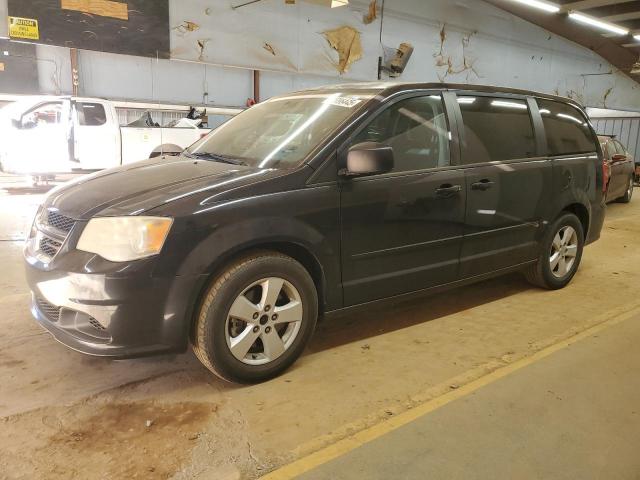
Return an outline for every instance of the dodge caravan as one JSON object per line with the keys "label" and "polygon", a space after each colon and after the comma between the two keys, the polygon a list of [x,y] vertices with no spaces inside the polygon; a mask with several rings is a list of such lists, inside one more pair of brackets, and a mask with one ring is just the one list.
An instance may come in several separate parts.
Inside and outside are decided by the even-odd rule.
{"label": "dodge caravan", "polygon": [[310,339],[318,317],[388,299],[422,294],[520,270],[533,285],[556,290],[570,283],[579,266],[584,246],[599,238],[605,211],[603,158],[599,141],[583,109],[570,99],[498,87],[436,84],[364,84],[325,87],[276,97],[236,115],[178,156],[152,159],[96,173],[52,190],[38,211],[24,249],[27,277],[33,296],[31,311],[38,322],[68,347],[87,354],[117,358],[183,351],[191,344],[199,360],[214,373],[230,381],[257,382],[276,376],[296,361]]}

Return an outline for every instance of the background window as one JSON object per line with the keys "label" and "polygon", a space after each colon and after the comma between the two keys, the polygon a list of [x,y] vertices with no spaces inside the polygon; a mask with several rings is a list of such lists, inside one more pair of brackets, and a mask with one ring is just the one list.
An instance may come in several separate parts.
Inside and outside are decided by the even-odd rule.
{"label": "background window", "polygon": [[626,157],[627,153],[626,150],[622,144],[619,141],[615,140],[616,149],[616,153],[618,154],[625,155]]}
{"label": "background window", "polygon": [[84,126],[98,126],[106,124],[106,113],[103,105],[92,103],[76,103],[76,109],[78,116],[78,124]]}
{"label": "background window", "polygon": [[430,96],[416,97],[399,101],[387,108],[362,130],[354,140],[353,145],[364,142],[376,142],[393,147],[395,161],[394,172],[426,169],[446,166],[450,164],[449,149],[449,138],[447,122],[440,96]]}
{"label": "background window", "polygon": [[536,156],[536,141],[527,103],[523,100],[507,98],[459,96],[458,101],[462,114],[465,130],[465,144],[463,150],[463,163],[468,164],[517,159],[532,157]]}
{"label": "background window", "polygon": [[22,122],[24,128],[33,128],[39,126],[60,124],[62,120],[62,103],[48,103],[39,106],[30,112],[24,115]]}
{"label": "background window", "polygon": [[554,101],[537,99],[537,101],[542,118],[548,143],[549,155],[553,156],[558,155],[564,155],[584,153],[588,153],[596,151],[596,146],[595,139],[585,117],[581,111],[570,105]]}

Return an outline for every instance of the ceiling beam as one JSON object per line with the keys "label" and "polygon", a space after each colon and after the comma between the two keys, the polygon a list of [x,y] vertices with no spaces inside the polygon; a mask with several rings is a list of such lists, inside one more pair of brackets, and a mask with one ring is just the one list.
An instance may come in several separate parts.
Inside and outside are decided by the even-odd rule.
{"label": "ceiling beam", "polygon": [[582,0],[580,1],[576,1],[564,4],[560,7],[564,11],[577,10],[579,11],[606,6],[620,4],[630,2],[636,0]]}
{"label": "ceiling beam", "polygon": [[637,11],[619,14],[601,17],[600,18],[605,21],[612,22],[624,21],[631,20],[640,19],[640,10]]}

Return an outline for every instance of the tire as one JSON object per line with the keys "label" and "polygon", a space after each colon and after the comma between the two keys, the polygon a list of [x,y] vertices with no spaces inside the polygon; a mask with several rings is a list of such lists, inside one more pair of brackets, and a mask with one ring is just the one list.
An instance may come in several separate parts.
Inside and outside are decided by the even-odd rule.
{"label": "tire", "polygon": [[[257,383],[275,377],[290,367],[302,353],[314,330],[318,312],[318,300],[315,285],[307,270],[297,261],[287,256],[274,252],[258,252],[233,262],[218,276],[214,279],[205,294],[195,323],[192,338],[193,351],[204,366],[224,380],[241,383]],[[277,295],[277,302],[272,301]]]}
{"label": "tire", "polygon": [[[563,288],[570,282],[577,271],[581,260],[584,244],[584,231],[580,220],[572,213],[564,212],[549,227],[542,242],[540,255],[537,262],[526,269],[524,273],[527,280],[532,284],[539,287],[553,290]],[[551,260],[555,252],[559,253],[560,261],[554,265]],[[566,248],[560,251],[558,243],[562,246],[570,246],[575,248]],[[564,257],[566,263],[561,263]],[[567,243],[563,244],[565,237]],[[564,265],[566,269],[560,268]],[[575,233],[575,238],[571,232]]]}
{"label": "tire", "polygon": [[631,176],[629,180],[628,186],[624,196],[621,197],[617,199],[617,202],[622,203],[629,203],[631,200],[633,195],[634,185],[634,176]]}

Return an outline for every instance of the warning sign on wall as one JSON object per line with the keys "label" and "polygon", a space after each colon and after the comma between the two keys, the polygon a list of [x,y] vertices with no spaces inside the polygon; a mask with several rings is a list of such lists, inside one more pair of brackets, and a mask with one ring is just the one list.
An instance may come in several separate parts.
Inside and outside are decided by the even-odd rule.
{"label": "warning sign on wall", "polygon": [[39,32],[38,21],[34,19],[31,19],[9,16],[9,34],[10,38],[34,40],[39,40],[40,37]]}

